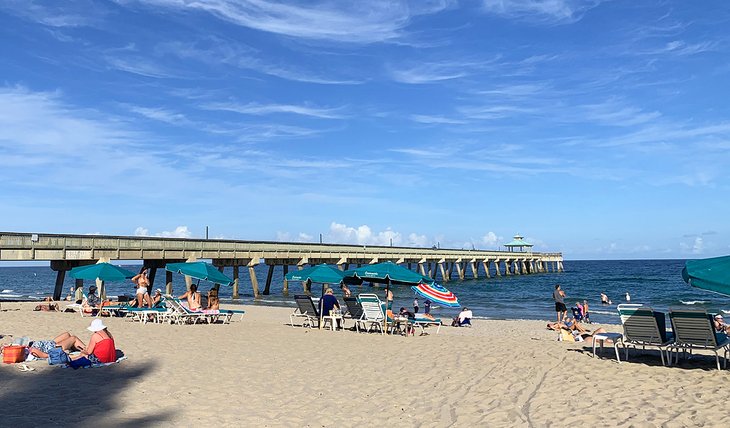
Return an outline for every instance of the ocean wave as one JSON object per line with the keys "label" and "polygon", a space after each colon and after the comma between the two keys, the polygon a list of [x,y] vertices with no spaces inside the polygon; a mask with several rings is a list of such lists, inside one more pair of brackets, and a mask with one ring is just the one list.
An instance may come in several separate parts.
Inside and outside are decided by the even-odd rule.
{"label": "ocean wave", "polygon": [[730,310],[728,310],[722,309],[721,312],[723,312],[725,314],[730,314]]}
{"label": "ocean wave", "polygon": [[14,291],[11,289],[5,289],[0,292],[1,293],[10,293]]}
{"label": "ocean wave", "polygon": [[680,300],[681,303],[687,305],[704,304],[708,302],[706,301],[700,301],[702,300],[694,301],[686,301]]}
{"label": "ocean wave", "polygon": [[613,312],[605,311],[594,310],[589,308],[589,315],[592,314],[613,315],[611,316],[616,315],[617,317],[618,313],[617,312]]}

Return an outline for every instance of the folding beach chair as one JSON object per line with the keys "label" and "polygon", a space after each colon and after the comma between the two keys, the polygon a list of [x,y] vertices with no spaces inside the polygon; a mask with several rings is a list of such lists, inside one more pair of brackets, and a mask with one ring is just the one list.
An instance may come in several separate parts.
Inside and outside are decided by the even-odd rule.
{"label": "folding beach chair", "polygon": [[344,297],[343,299],[346,305],[347,309],[344,319],[348,319],[352,320],[355,324],[355,328],[359,333],[359,327],[361,323],[364,327],[366,324],[362,321],[363,313],[363,309],[357,298],[358,297]]}
{"label": "folding beach chair", "polygon": [[368,332],[375,328],[379,329],[382,335],[384,334],[383,323],[385,315],[383,310],[382,303],[376,294],[359,294],[358,299],[363,310],[360,320],[365,326],[369,325]]}
{"label": "folding beach chair", "polygon": [[296,318],[303,318],[301,327],[312,327],[319,326],[320,320],[320,314],[310,295],[295,295],[294,297],[297,307],[294,312],[290,316],[290,322],[292,327],[296,327],[294,320]]}
{"label": "folding beach chair", "polygon": [[638,304],[621,304],[617,307],[623,327],[624,335],[623,343],[625,350],[625,358],[628,362],[629,345],[636,347],[640,346],[643,348],[650,347],[654,347],[659,349],[663,366],[666,364],[664,356],[666,351],[669,364],[671,362],[670,355],[671,347],[674,342],[674,335],[670,332],[666,331],[666,322],[664,313],[654,311],[651,307]]}
{"label": "folding beach chair", "polygon": [[[727,362],[730,357],[730,340],[726,334],[715,332],[711,316],[703,309],[670,308],[669,314],[676,339],[674,346],[677,350],[688,351],[691,353],[694,349],[710,350],[715,353],[717,369],[720,370],[719,356],[718,351],[723,350],[723,368],[727,368]],[[677,353],[675,361],[678,362],[679,356],[679,351]]]}

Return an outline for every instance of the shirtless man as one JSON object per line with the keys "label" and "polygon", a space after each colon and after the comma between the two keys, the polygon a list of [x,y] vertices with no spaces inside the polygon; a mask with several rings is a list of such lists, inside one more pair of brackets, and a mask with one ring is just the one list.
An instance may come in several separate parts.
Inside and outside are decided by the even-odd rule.
{"label": "shirtless man", "polygon": [[180,296],[179,295],[179,299],[187,299],[188,307],[191,310],[196,311],[201,309],[201,297],[199,292],[197,292],[197,284],[191,284],[189,291]]}
{"label": "shirtless man", "polygon": [[136,284],[136,299],[138,308],[142,308],[146,301],[148,308],[152,308],[152,301],[149,294],[148,289],[150,282],[147,276],[147,268],[143,266],[140,271],[138,275],[134,276],[131,281]]}

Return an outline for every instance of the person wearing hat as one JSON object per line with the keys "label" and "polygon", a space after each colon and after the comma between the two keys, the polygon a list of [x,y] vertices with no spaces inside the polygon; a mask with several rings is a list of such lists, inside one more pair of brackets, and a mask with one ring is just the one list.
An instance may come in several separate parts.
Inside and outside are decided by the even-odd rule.
{"label": "person wearing hat", "polygon": [[92,332],[92,334],[88,344],[79,354],[71,356],[71,360],[70,365],[75,368],[87,366],[94,364],[104,363],[108,363],[116,361],[116,352],[115,343],[113,337],[101,319],[95,318],[87,329]]}
{"label": "person wearing hat", "polygon": [[722,314],[718,314],[714,316],[713,322],[715,330],[715,331],[719,333],[730,334],[730,325],[729,325],[724,322]]}
{"label": "person wearing hat", "polygon": [[84,313],[93,313],[93,311],[97,309],[100,303],[100,297],[96,294],[97,290],[96,284],[89,287],[89,293],[85,300],[83,301],[82,305]]}
{"label": "person wearing hat", "polygon": [[162,300],[162,290],[159,288],[158,287],[155,291],[155,293],[152,299],[152,305],[153,307],[157,307],[158,305]]}

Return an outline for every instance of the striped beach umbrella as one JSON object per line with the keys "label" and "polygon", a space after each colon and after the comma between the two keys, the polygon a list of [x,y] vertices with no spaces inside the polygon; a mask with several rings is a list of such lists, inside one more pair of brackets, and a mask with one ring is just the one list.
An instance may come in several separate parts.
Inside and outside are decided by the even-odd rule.
{"label": "striped beach umbrella", "polygon": [[430,284],[420,283],[416,286],[412,286],[411,289],[417,294],[439,305],[449,307],[460,307],[457,297],[451,292],[437,283],[434,282]]}

